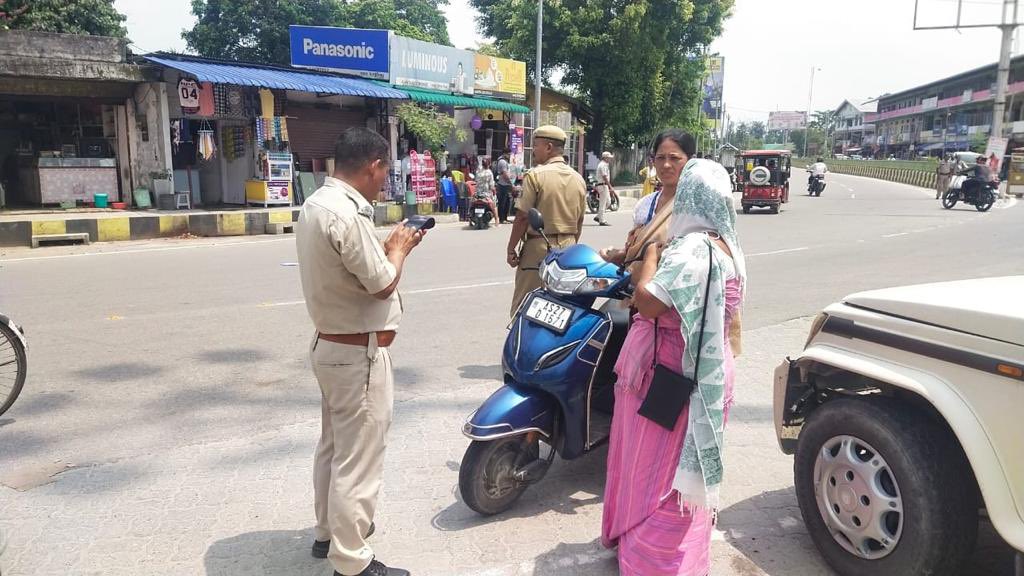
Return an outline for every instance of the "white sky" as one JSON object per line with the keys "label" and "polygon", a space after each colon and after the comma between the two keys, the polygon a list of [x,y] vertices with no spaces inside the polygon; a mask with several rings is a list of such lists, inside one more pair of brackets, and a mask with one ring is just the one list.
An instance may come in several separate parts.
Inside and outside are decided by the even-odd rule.
{"label": "white sky", "polygon": [[[724,35],[711,47],[726,58],[724,96],[727,111],[734,120],[765,119],[770,110],[804,110],[807,106],[810,70],[813,65],[820,68],[815,74],[813,109],[834,108],[845,99],[866,99],[887,92],[894,92],[997,61],[1000,35],[996,29],[953,31],[913,31],[914,0],[737,0],[733,17],[726,22]],[[115,0],[116,7],[127,15],[128,34],[140,51],[185,50],[179,31],[192,26],[189,0]],[[451,0],[447,12],[450,37],[455,47],[473,49],[483,40],[475,30],[474,11],[465,0]],[[926,2],[950,4],[950,0],[922,0]],[[972,0],[985,3],[995,0]]]}

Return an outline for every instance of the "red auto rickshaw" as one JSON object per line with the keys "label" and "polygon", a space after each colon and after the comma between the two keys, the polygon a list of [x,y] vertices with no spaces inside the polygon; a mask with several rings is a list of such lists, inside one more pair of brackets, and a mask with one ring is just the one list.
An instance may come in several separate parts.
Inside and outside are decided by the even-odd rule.
{"label": "red auto rickshaw", "polygon": [[789,202],[789,183],[791,168],[791,152],[783,150],[755,150],[743,152],[741,156],[742,164],[742,178],[738,180],[742,195],[741,205],[744,213],[749,213],[752,207],[767,207],[773,215],[779,212],[781,204]]}

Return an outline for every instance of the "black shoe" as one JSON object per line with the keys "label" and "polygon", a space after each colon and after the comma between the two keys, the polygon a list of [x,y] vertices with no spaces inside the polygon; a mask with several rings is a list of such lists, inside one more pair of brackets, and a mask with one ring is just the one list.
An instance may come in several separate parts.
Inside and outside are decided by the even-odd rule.
{"label": "black shoe", "polygon": [[600,223],[600,220],[597,216],[596,218],[595,216],[594,221]]}
{"label": "black shoe", "polygon": [[[402,569],[388,567],[382,563],[374,559],[366,569],[355,576],[411,576],[409,571]],[[334,576],[343,576],[335,570]]]}
{"label": "black shoe", "polygon": [[611,226],[611,224],[606,222],[600,222],[599,225],[602,226]]}
{"label": "black shoe", "polygon": [[[312,556],[321,559],[326,559],[329,553],[330,541],[314,541],[312,548]],[[375,524],[371,522],[371,524],[365,538],[371,537],[375,531]]]}

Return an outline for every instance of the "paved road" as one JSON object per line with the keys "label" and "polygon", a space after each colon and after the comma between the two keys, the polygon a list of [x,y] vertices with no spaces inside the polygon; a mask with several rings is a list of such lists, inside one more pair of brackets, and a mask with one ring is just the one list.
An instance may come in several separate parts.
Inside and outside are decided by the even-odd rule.
{"label": "paved road", "polygon": [[[37,250],[11,249],[0,254],[0,308],[27,326],[32,372],[23,397],[0,421],[0,537],[8,545],[0,560],[4,575],[51,574],[330,574],[326,564],[310,559],[312,451],[319,431],[319,395],[305,356],[312,330],[302,304],[292,239],[249,239],[165,241]],[[467,442],[460,434],[460,423],[499,384],[499,354],[511,291],[511,271],[501,262],[508,228],[475,232],[452,224],[433,231],[411,261],[403,284],[407,317],[393,351],[397,370],[396,412],[375,546],[382,560],[415,568],[417,576],[615,575],[614,557],[598,545],[604,451],[575,462],[557,464],[544,482],[528,491],[514,511],[496,518],[479,519],[458,500],[457,469]],[[811,315],[851,291],[910,283],[1022,272],[1024,210],[1006,203],[983,215],[971,209],[942,210],[926,190],[836,174],[821,199],[795,194],[781,215],[739,215],[741,238],[749,259],[750,293],[745,314],[745,355],[740,359],[736,406],[727,437],[727,475],[720,526],[714,544],[715,574],[827,575],[804,530],[792,491],[791,460],[779,453],[772,437],[770,371],[784,356],[800,350]],[[1005,547],[987,530],[970,574],[1005,574],[1011,561]],[[617,243],[625,236],[630,215],[614,214],[611,229],[588,225],[583,240],[596,246]]]}

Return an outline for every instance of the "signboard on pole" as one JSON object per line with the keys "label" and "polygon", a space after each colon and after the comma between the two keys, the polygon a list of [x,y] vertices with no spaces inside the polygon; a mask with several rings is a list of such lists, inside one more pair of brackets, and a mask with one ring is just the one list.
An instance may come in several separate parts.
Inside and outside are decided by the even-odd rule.
{"label": "signboard on pole", "polygon": [[475,54],[474,86],[476,95],[488,96],[518,100],[526,100],[526,66],[525,62],[483,55]]}
{"label": "signboard on pole", "polygon": [[471,95],[474,93],[475,53],[468,51],[394,35],[391,44],[390,82],[394,85]]}
{"label": "signboard on pole", "polygon": [[724,57],[719,56],[709,57],[707,63],[707,74],[705,78],[703,89],[703,108],[705,116],[709,119],[718,121],[722,117],[722,98],[724,82]]}
{"label": "signboard on pole", "polygon": [[389,61],[390,31],[382,30],[305,26],[291,25],[289,29],[292,66],[340,72],[370,78],[385,80],[389,79]]}
{"label": "signboard on pole", "polygon": [[788,131],[805,129],[807,124],[807,116],[806,112],[790,111],[777,111],[769,113],[768,130],[779,130]]}

